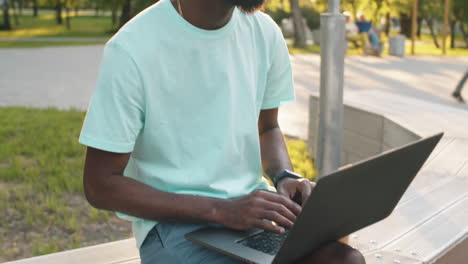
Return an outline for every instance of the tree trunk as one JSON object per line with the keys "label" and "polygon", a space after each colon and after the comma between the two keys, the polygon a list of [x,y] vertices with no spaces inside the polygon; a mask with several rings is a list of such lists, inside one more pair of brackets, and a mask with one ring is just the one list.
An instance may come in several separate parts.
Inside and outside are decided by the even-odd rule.
{"label": "tree trunk", "polygon": [[117,10],[118,8],[114,0],[114,4],[112,5],[111,14],[112,12],[111,18],[112,16],[112,22],[113,28],[117,23]]}
{"label": "tree trunk", "polygon": [[24,0],[20,0],[19,3],[19,15],[21,16],[23,12],[24,2]]}
{"label": "tree trunk", "polygon": [[460,29],[462,33],[463,37],[465,41],[466,48],[468,48],[468,35],[466,33],[466,31],[465,31],[463,22],[460,22]]}
{"label": "tree trunk", "polygon": [[302,13],[299,7],[299,1],[297,0],[290,0],[290,3],[292,12],[292,16],[294,28],[294,47],[299,48],[306,48],[307,46],[306,36],[305,25],[303,19]]}
{"label": "tree trunk", "polygon": [[388,12],[387,11],[385,20],[386,22],[384,31],[387,37],[389,36],[390,30],[391,21],[390,12]]}
{"label": "tree trunk", "polygon": [[420,16],[418,16],[417,19],[417,36],[419,40],[421,37],[421,31],[423,18]]}
{"label": "tree trunk", "polygon": [[10,30],[12,29],[9,12],[9,0],[5,0],[3,6],[3,25],[0,26],[0,29],[5,30]]}
{"label": "tree trunk", "polygon": [[79,8],[77,7],[74,8],[75,16],[76,17],[80,16],[79,15]]}
{"label": "tree trunk", "polygon": [[352,9],[353,20],[356,20],[357,18],[358,9],[357,6],[356,1],[352,1],[351,3]]}
{"label": "tree trunk", "polygon": [[17,12],[16,5],[14,1],[11,2],[12,6],[12,13],[15,25],[16,26],[18,26],[20,24],[19,19]]}
{"label": "tree trunk", "polygon": [[438,42],[437,37],[434,30],[433,22],[433,18],[432,17],[430,18],[425,18],[427,24],[429,28],[431,35],[433,39],[434,45],[437,47],[435,48],[440,48],[440,46]]}
{"label": "tree trunk", "polygon": [[36,17],[38,16],[38,8],[39,10],[38,5],[38,0],[33,0],[33,16]]}
{"label": "tree trunk", "polygon": [[411,17],[408,15],[404,13],[400,13],[400,33],[404,35],[408,38],[411,38]]}
{"label": "tree trunk", "polygon": [[450,48],[453,49],[455,48],[455,32],[456,20],[453,19],[453,21],[451,18],[450,23],[450,33],[451,35]]}
{"label": "tree trunk", "polygon": [[63,25],[62,9],[62,4],[61,2],[57,2],[56,6],[55,7],[56,15],[56,19],[57,23],[61,25],[62,23]]}
{"label": "tree trunk", "polygon": [[123,3],[122,11],[121,15],[119,28],[126,24],[131,18],[132,10],[131,0],[125,0],[124,5]]}
{"label": "tree trunk", "polygon": [[71,21],[70,12],[70,8],[66,7],[66,26],[67,30],[71,30]]}

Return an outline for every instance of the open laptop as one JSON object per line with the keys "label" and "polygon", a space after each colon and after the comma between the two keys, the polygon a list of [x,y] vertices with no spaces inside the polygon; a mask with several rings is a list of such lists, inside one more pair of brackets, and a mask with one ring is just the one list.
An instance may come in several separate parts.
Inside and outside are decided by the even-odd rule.
{"label": "open laptop", "polygon": [[292,263],[302,258],[327,243],[337,240],[383,219],[390,215],[408,187],[443,135],[441,133],[392,150],[388,151],[358,163],[349,165],[320,179],[311,195],[304,205],[302,211],[296,219],[293,228],[282,235],[268,232],[262,230],[236,231],[221,227],[210,227],[194,231],[186,235],[186,239],[201,245],[249,263]]}

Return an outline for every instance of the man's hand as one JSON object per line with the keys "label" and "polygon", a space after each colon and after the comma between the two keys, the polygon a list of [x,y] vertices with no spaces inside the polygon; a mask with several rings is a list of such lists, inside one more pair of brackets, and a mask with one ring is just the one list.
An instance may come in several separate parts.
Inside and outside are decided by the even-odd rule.
{"label": "man's hand", "polygon": [[260,190],[243,197],[220,201],[217,209],[220,220],[219,222],[225,226],[233,229],[242,230],[257,228],[276,233],[284,233],[285,228],[291,228],[297,216],[301,211],[301,207],[288,198],[273,192]]}
{"label": "man's hand", "polygon": [[285,196],[301,205],[307,200],[315,186],[315,183],[310,181],[306,179],[294,179],[285,177],[277,185],[277,189],[278,193]]}

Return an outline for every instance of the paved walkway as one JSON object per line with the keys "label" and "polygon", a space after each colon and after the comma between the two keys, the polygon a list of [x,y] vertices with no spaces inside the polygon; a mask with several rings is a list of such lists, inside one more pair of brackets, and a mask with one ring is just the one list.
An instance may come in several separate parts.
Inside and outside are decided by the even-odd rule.
{"label": "paved walkway", "polygon": [[[17,105],[36,107],[49,107],[86,109],[94,87],[102,54],[103,45],[94,46],[26,49],[10,49],[0,50],[0,106]],[[468,110],[468,106],[455,103],[450,94],[468,66],[468,57],[408,57],[403,59],[391,57],[378,58],[357,56],[346,58],[345,83],[345,93],[350,93],[372,89],[388,91]],[[292,57],[298,102],[285,107],[280,114],[280,118],[283,129],[287,134],[306,139],[308,114],[308,95],[319,92],[319,79],[320,57],[316,55],[297,55]],[[463,92],[464,96],[468,99],[468,87]]]}

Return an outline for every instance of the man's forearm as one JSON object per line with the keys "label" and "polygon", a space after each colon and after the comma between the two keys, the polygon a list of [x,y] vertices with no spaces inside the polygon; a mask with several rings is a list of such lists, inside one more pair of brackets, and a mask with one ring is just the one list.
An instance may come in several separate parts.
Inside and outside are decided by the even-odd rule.
{"label": "man's forearm", "polygon": [[104,182],[94,182],[88,185],[85,180],[85,186],[86,196],[91,204],[96,207],[102,209],[121,212],[133,216],[145,219],[159,221],[203,222],[212,222],[216,223],[220,222],[219,216],[217,209],[223,201],[219,199],[204,197],[163,192],[130,178],[118,175],[108,176]]}
{"label": "man's forearm", "polygon": [[284,139],[283,135],[279,127],[275,127],[264,131],[260,134],[260,141],[262,161],[262,165],[266,173],[269,177],[273,177],[281,172],[286,169],[292,170],[292,166]]}

